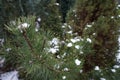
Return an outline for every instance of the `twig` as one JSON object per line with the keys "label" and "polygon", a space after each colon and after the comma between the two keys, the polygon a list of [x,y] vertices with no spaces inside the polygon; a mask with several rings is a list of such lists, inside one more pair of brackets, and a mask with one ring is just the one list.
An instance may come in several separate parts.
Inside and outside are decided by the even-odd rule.
{"label": "twig", "polygon": [[31,50],[33,53],[33,48],[31,43],[28,37],[27,36],[25,31],[23,29],[23,36]]}

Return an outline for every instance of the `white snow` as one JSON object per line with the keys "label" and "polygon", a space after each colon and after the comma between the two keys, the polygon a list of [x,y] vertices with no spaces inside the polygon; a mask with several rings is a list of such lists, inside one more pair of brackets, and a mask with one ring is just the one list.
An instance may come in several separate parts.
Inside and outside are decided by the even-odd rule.
{"label": "white snow", "polygon": [[37,21],[36,24],[35,31],[38,32],[40,27],[40,25]]}
{"label": "white snow", "polygon": [[90,44],[92,42],[90,38],[87,38],[87,40]]}
{"label": "white snow", "polygon": [[66,76],[62,76],[62,79],[66,79]]}
{"label": "white snow", "polygon": [[37,20],[39,23],[41,20],[40,16]]}
{"label": "white snow", "polygon": [[93,26],[91,25],[85,25],[90,28],[91,27]]}
{"label": "white snow", "polygon": [[69,31],[66,33],[71,34],[72,34],[72,31]]}
{"label": "white snow", "polygon": [[8,52],[12,50],[11,48],[7,48],[6,51]]}
{"label": "white snow", "polygon": [[115,16],[111,16],[111,19],[115,18],[113,17]]}
{"label": "white snow", "polygon": [[0,68],[3,67],[4,61],[5,63],[5,58],[0,57]]}
{"label": "white snow", "polygon": [[70,38],[71,42],[76,43],[76,40],[75,39],[71,39]]}
{"label": "white snow", "polygon": [[59,6],[59,3],[55,3],[55,5]]}
{"label": "white snow", "polygon": [[80,51],[80,54],[83,54],[83,51]]}
{"label": "white snow", "polygon": [[12,72],[7,72],[3,74],[2,73],[0,79],[3,80],[19,80],[18,77],[18,71],[10,71]]}
{"label": "white snow", "polygon": [[[120,64],[120,47],[119,48],[117,56],[116,54],[117,62],[119,62]],[[120,35],[118,39],[119,45],[120,46]]]}
{"label": "white snow", "polygon": [[64,68],[64,71],[69,71],[69,69],[68,68]]}
{"label": "white snow", "polygon": [[65,25],[62,25],[62,28],[65,28]]}
{"label": "white snow", "polygon": [[72,43],[68,43],[67,46],[68,47],[72,47]]}
{"label": "white snow", "polygon": [[120,7],[120,5],[117,6]]}
{"label": "white snow", "polygon": [[93,33],[93,35],[96,35],[96,33]]}
{"label": "white snow", "polygon": [[57,57],[59,60],[61,58],[58,54]]}
{"label": "white snow", "polygon": [[120,18],[120,15],[117,16]]}
{"label": "white snow", "polygon": [[81,61],[79,59],[75,59],[75,63],[77,66],[80,65]]}
{"label": "white snow", "polygon": [[24,24],[20,24],[18,27],[18,28],[21,32],[22,33],[23,33],[23,29],[29,28],[30,24],[26,23],[22,23]]}
{"label": "white snow", "polygon": [[10,20],[10,24],[16,25],[16,23],[13,19],[11,22]]}
{"label": "white snow", "polygon": [[100,78],[100,80],[107,80],[104,78]]}
{"label": "white snow", "polygon": [[100,70],[99,66],[95,66],[95,69],[93,70],[98,70],[96,71]]}
{"label": "white snow", "polygon": [[4,40],[4,38],[0,39],[0,46],[3,46]]}
{"label": "white snow", "polygon": [[27,28],[31,25],[27,23],[24,23],[20,25],[19,24],[18,28],[21,29]]}
{"label": "white snow", "polygon": [[75,45],[76,50],[77,49],[80,49],[80,46],[79,45]]}
{"label": "white snow", "polygon": [[51,46],[52,45],[55,44],[53,45],[58,45],[59,43],[59,39],[57,38],[53,38],[52,41],[49,42]]}
{"label": "white snow", "polygon": [[58,51],[59,51],[59,49],[51,48],[50,48],[48,52],[50,52],[54,54]]}
{"label": "white snow", "polygon": [[120,66],[118,65],[114,65],[113,68],[117,68],[115,69],[120,68]]}
{"label": "white snow", "polygon": [[82,71],[84,70],[80,70],[80,73],[84,72]]}
{"label": "white snow", "polygon": [[111,69],[111,70],[114,74],[116,71],[115,69]]}
{"label": "white snow", "polygon": [[74,38],[69,40],[73,43],[75,43],[80,41],[81,40],[77,37]]}

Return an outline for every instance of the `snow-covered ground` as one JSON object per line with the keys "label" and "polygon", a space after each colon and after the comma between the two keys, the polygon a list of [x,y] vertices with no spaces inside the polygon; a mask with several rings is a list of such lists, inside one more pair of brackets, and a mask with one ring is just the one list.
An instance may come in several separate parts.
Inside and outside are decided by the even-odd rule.
{"label": "snow-covered ground", "polygon": [[10,71],[12,72],[7,72],[0,75],[0,80],[19,80],[18,77],[18,71]]}

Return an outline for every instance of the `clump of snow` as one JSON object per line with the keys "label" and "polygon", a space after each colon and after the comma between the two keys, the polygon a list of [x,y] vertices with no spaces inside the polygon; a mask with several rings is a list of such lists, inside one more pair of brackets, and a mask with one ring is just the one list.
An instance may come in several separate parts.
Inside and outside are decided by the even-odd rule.
{"label": "clump of snow", "polygon": [[120,66],[118,65],[114,65],[113,68],[117,68],[115,69],[120,68]]}
{"label": "clump of snow", "polygon": [[72,28],[69,24],[68,27],[69,29],[73,29]]}
{"label": "clump of snow", "polygon": [[93,26],[91,25],[85,25],[90,28],[91,27]]}
{"label": "clump of snow", "polygon": [[107,80],[104,78],[100,78],[100,80]]}
{"label": "clump of snow", "polygon": [[118,5],[117,5],[116,9],[119,9],[120,8],[120,4]]}
{"label": "clump of snow", "polygon": [[53,38],[50,42],[49,40],[49,45],[52,47],[47,51],[53,53],[54,54],[58,52],[59,50],[59,46],[60,42],[58,38]]}
{"label": "clump of snow", "polygon": [[68,47],[72,47],[72,43],[68,43],[67,46]]}
{"label": "clump of snow", "polygon": [[3,80],[19,80],[18,77],[18,71],[10,71],[12,72],[7,72],[3,74],[2,73],[0,79]]}
{"label": "clump of snow", "polygon": [[80,51],[80,54],[83,54],[83,51]]}
{"label": "clump of snow", "polygon": [[99,71],[100,70],[99,66],[95,66],[95,69],[93,69]]}
{"label": "clump of snow", "polygon": [[70,38],[71,42],[75,43],[77,41],[75,39],[71,39]]}
{"label": "clump of snow", "polygon": [[7,48],[6,51],[8,52],[12,50],[11,48]]}
{"label": "clump of snow", "polygon": [[93,33],[93,35],[96,35],[96,33]]}
{"label": "clump of snow", "polygon": [[[116,56],[117,62],[119,62],[120,64],[120,48],[119,46],[118,54]],[[120,35],[118,39],[119,45],[120,47]]]}
{"label": "clump of snow", "polygon": [[77,49],[80,49],[80,46],[79,45],[75,45],[76,50]]}
{"label": "clump of snow", "polygon": [[69,31],[66,33],[71,34],[72,34],[72,31]]}
{"label": "clump of snow", "polygon": [[76,12],[76,10],[73,10],[73,12]]}
{"label": "clump of snow", "polygon": [[111,69],[111,70],[114,74],[116,71],[115,69]]}
{"label": "clump of snow", "polygon": [[39,23],[41,20],[40,16],[37,20]]}
{"label": "clump of snow", "polygon": [[79,59],[75,59],[75,63],[77,66],[81,64],[81,61]]}
{"label": "clump of snow", "polygon": [[61,58],[60,55],[57,55],[57,58],[60,59]]}
{"label": "clump of snow", "polygon": [[0,57],[0,68],[3,67],[4,61],[5,63],[5,58]]}
{"label": "clump of snow", "polygon": [[16,23],[13,19],[11,22],[10,20],[10,24],[16,25]]}
{"label": "clump of snow", "polygon": [[62,69],[65,71],[69,71],[69,69],[67,68]]}
{"label": "clump of snow", "polygon": [[90,43],[93,41],[89,38],[87,38],[87,41]]}
{"label": "clump of snow", "polygon": [[120,15],[117,16],[120,18]]}
{"label": "clump of snow", "polygon": [[63,80],[66,79],[66,76],[62,76],[62,78]]}
{"label": "clump of snow", "polygon": [[82,71],[84,70],[80,70],[80,73],[84,72]]}
{"label": "clump of snow", "polygon": [[59,6],[59,3],[55,3],[55,5]]}
{"label": "clump of snow", "polygon": [[4,38],[0,39],[0,46],[3,46],[4,40]]}
{"label": "clump of snow", "polygon": [[30,24],[26,23],[22,23],[24,24],[20,24],[18,27],[18,28],[21,32],[22,33],[24,29],[29,28]]}
{"label": "clump of snow", "polygon": [[31,25],[27,23],[24,23],[18,26],[19,29],[24,29],[29,27]]}
{"label": "clump of snow", "polygon": [[50,48],[48,52],[51,52],[53,54],[57,53],[58,50],[59,52],[59,49],[54,48]]}
{"label": "clump of snow", "polygon": [[41,17],[37,18],[36,24],[35,31],[38,32],[40,27],[41,18],[39,18]]}
{"label": "clump of snow", "polygon": [[38,32],[40,27],[40,25],[37,21],[36,24],[35,31]]}
{"label": "clump of snow", "polygon": [[62,28],[65,28],[65,25],[62,25]]}
{"label": "clump of snow", "polygon": [[115,18],[113,17],[115,16],[111,16],[111,19]]}
{"label": "clump of snow", "polygon": [[77,37],[74,38],[69,40],[73,43],[75,43],[80,41],[81,40]]}
{"label": "clump of snow", "polygon": [[59,40],[58,38],[53,38],[52,41],[49,41],[50,45],[58,45],[60,41]]}

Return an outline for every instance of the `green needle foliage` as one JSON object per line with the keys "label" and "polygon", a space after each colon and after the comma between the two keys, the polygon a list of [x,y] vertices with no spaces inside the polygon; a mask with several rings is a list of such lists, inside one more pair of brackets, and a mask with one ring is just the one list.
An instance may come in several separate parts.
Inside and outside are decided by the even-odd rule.
{"label": "green needle foliage", "polygon": [[109,67],[115,64],[115,57],[117,53],[118,47],[118,41],[119,19],[118,12],[117,5],[115,0],[109,1],[110,0],[102,1],[104,0],[99,1],[93,0],[76,0],[76,4],[73,9],[71,9],[70,13],[68,15],[68,21],[71,26],[74,26],[72,27],[75,33],[76,31],[80,36],[84,38],[87,37],[91,39],[92,43],[89,48],[88,45],[85,49],[84,54],[88,54],[84,57],[85,63],[84,61],[83,69],[85,73],[89,72],[94,69],[95,66],[100,66],[102,68]]}
{"label": "green needle foliage", "polygon": [[[59,37],[55,37],[53,31],[49,30],[44,30],[44,28],[40,28],[39,31],[34,30],[36,26],[35,21],[34,23],[36,17],[34,16],[29,16],[27,17],[22,17],[17,19],[14,23],[12,22],[11,22],[4,26],[6,26],[6,30],[13,35],[13,36],[6,38],[5,43],[3,47],[3,57],[7,58],[6,59],[5,68],[7,70],[18,70],[20,75],[20,78],[27,80],[40,80],[38,79],[47,80],[60,80],[66,78],[67,78],[70,80],[72,80],[80,76],[76,75],[79,74],[79,70],[81,70],[83,62],[82,57],[80,60],[79,54],[80,56],[79,52],[83,50],[79,50],[80,45],[82,45],[82,40],[81,42],[79,37],[78,36],[76,43],[73,44],[70,39],[74,38],[74,37],[71,33],[67,32],[65,37],[67,38],[63,40]],[[75,47],[77,44],[78,48]],[[75,76],[71,76],[71,74],[73,75]],[[77,61],[78,63],[75,62]]]}
{"label": "green needle foliage", "polygon": [[[99,1],[93,0],[76,0],[75,6],[72,8],[68,14],[67,23],[61,24],[61,17],[59,13],[58,7],[61,7],[61,11],[62,10],[62,5],[64,1],[61,0],[61,2],[58,0],[60,4],[56,3],[56,0],[36,0],[31,2],[31,0],[21,1],[23,0],[18,0],[21,5],[19,5],[19,8],[24,10],[19,10],[15,12],[16,14],[22,11],[25,13],[23,17],[18,17],[21,15],[17,15],[18,19],[13,18],[5,25],[5,29],[11,36],[5,36],[5,40],[4,45],[0,46],[0,56],[5,58],[5,64],[3,70],[6,71],[16,70],[19,71],[20,79],[29,80],[119,80],[120,69],[120,65],[115,65],[116,61],[115,57],[117,53],[118,47],[118,35],[119,25],[120,17],[119,19],[120,10],[115,1],[109,0],[104,1],[104,0]],[[68,5],[63,12],[62,16],[64,16],[63,20],[65,23],[65,17],[68,9]],[[30,13],[35,15],[29,16],[25,16]],[[8,0],[12,3],[8,3],[11,5],[14,0]],[[31,9],[30,11],[27,7],[30,5]],[[15,14],[10,14],[12,18]],[[8,7],[6,9],[9,11],[8,9],[13,9]],[[73,0],[69,1],[72,2]]]}

